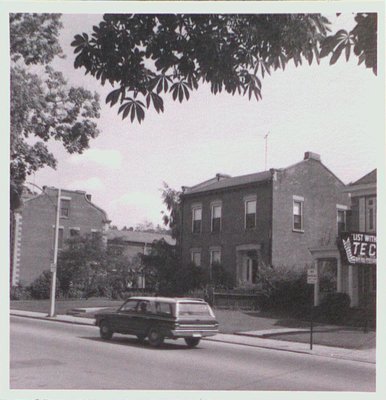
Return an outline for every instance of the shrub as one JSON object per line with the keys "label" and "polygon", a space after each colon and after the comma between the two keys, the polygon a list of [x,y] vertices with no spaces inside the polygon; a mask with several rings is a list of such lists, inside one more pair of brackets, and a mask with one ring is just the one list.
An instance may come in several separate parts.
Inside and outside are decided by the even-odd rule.
{"label": "shrub", "polygon": [[318,308],[318,314],[321,318],[325,318],[330,322],[338,322],[342,320],[346,316],[347,316],[350,309],[350,296],[345,293],[340,293],[331,293],[327,294],[320,304]]}
{"label": "shrub", "polygon": [[27,300],[31,298],[31,297],[30,293],[28,289],[19,284],[20,285],[14,286],[12,286],[10,290],[10,300]]}
{"label": "shrub", "polygon": [[[47,270],[42,273],[28,288],[32,298],[35,299],[50,299],[51,281],[51,272]],[[59,289],[59,281],[57,278],[56,284],[56,288]],[[59,290],[55,291],[58,298],[59,293]]]}
{"label": "shrub", "polygon": [[261,309],[283,312],[296,316],[305,316],[311,306],[313,289],[312,285],[308,285],[306,279],[306,270],[289,269],[284,267],[275,267],[265,266],[259,269],[259,276],[261,284],[261,290],[258,296],[258,304]]}

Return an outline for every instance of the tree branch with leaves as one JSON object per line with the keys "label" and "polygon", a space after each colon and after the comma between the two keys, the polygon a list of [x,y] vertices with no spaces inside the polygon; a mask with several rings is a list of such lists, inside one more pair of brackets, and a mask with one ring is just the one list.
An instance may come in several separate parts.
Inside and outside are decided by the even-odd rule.
{"label": "tree branch with leaves", "polygon": [[164,112],[164,97],[168,96],[181,103],[188,100],[193,92],[203,84],[209,84],[212,94],[223,92],[247,96],[258,101],[262,99],[262,81],[266,75],[278,69],[285,69],[287,64],[292,61],[297,66],[307,63],[319,62],[322,57],[332,55],[332,65],[338,59],[344,46],[347,60],[350,55],[350,47],[354,46],[354,52],[367,67],[376,70],[376,14],[358,14],[356,18],[357,26],[349,33],[342,31],[330,36],[330,21],[320,14],[200,14],[148,14],[105,14],[98,26],[94,26],[91,34],[84,33],[76,35],[72,44],[76,55],[75,68],[84,68],[86,74],[91,74],[104,85],[108,81],[114,88],[105,100],[111,106],[119,105],[118,113],[132,122],[136,120],[140,123],[144,120],[146,110],[152,108],[158,113]]}

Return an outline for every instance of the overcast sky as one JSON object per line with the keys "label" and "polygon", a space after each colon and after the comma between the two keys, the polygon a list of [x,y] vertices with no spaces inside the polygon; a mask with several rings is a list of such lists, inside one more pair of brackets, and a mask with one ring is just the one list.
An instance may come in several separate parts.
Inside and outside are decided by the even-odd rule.
{"label": "overcast sky", "polygon": [[[296,67],[289,65],[284,72],[279,70],[263,80],[262,100],[258,102],[242,97],[224,94],[215,96],[211,94],[208,87],[202,87],[191,95],[190,101],[181,104],[166,99],[164,113],[159,115],[154,111],[148,111],[141,125],[120,119],[115,108],[105,105],[105,98],[112,87],[103,87],[92,77],[84,76],[83,70],[74,70],[72,49],[69,45],[75,34],[91,31],[92,25],[100,22],[100,15],[63,15],[64,28],[60,40],[68,58],[56,62],[54,66],[63,71],[71,84],[81,85],[101,94],[101,117],[98,123],[101,134],[82,155],[68,155],[59,143],[49,145],[58,160],[57,171],[48,168],[42,169],[29,180],[40,186],[46,185],[88,191],[97,205],[105,209],[113,224],[119,227],[133,226],[146,220],[161,224],[162,203],[160,190],[165,182],[175,189],[196,184],[212,177],[219,172],[236,176],[265,170],[265,146],[264,135],[269,132],[267,168],[282,168],[302,160],[306,151],[319,152],[323,163],[345,183],[356,180],[377,167],[382,134],[382,108],[374,100],[380,86],[379,79],[354,58],[347,62],[342,58],[335,66],[329,66],[326,59],[319,65]],[[330,18],[337,21],[336,29],[349,24],[353,17],[348,14]]]}

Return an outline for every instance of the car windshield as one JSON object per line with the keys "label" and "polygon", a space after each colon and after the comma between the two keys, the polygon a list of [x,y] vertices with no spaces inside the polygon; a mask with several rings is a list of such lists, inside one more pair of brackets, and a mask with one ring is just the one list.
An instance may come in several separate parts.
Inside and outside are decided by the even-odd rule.
{"label": "car windshield", "polygon": [[180,316],[185,315],[211,315],[210,309],[208,305],[204,303],[180,303],[179,306],[179,314]]}

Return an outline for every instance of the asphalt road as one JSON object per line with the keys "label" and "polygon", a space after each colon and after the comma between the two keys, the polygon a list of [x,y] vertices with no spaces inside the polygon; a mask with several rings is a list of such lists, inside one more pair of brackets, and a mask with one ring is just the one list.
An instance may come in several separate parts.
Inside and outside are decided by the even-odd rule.
{"label": "asphalt road", "polygon": [[17,317],[11,317],[10,334],[10,389],[92,389],[161,390],[220,390],[343,391],[375,391],[375,365],[365,363],[273,350],[203,340],[197,348],[188,349],[183,340],[166,341],[163,347],[158,349],[151,348],[148,344],[138,344],[134,337],[115,335],[110,342],[101,341],[97,327],[76,325]]}

